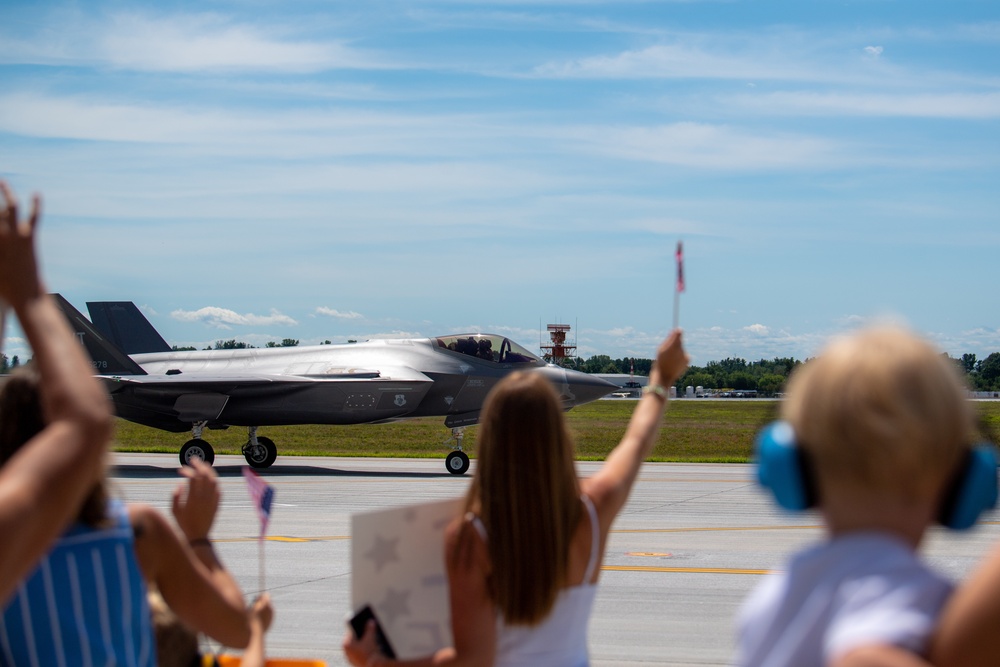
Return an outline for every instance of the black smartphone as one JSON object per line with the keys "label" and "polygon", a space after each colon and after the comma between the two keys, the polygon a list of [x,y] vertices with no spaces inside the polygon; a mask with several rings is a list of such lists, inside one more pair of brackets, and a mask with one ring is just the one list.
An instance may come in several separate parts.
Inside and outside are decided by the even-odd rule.
{"label": "black smartphone", "polygon": [[367,624],[370,619],[374,619],[376,624],[376,642],[380,650],[386,657],[394,659],[396,655],[370,605],[366,605],[349,620],[351,625],[357,638],[362,638]]}

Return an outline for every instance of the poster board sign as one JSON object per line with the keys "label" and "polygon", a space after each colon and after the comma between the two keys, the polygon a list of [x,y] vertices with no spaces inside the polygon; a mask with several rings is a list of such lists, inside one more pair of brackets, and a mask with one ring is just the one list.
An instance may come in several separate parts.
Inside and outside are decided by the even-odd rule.
{"label": "poster board sign", "polygon": [[352,545],[352,613],[367,605],[372,607],[398,658],[408,659],[426,656],[443,647],[452,645],[449,598],[444,556],[444,529],[462,511],[463,499],[455,499],[412,505],[352,515],[351,523]]}

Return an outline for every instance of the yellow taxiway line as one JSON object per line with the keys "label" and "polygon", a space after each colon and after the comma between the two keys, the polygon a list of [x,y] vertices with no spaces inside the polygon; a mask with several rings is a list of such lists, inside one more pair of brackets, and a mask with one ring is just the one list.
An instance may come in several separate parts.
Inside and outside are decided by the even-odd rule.
{"label": "yellow taxiway line", "polygon": [[[822,525],[817,524],[805,525],[752,526],[744,527],[699,527],[648,529],[613,529],[610,533],[635,534],[642,534],[704,532],[725,532],[822,529]],[[304,542],[351,540],[350,534],[333,536],[298,537],[288,536],[265,536],[264,540],[274,542],[295,543]],[[221,543],[236,543],[257,541],[257,537],[237,537],[235,538],[216,538],[212,540]],[[755,574],[766,573],[766,570],[732,570],[736,572]],[[1000,525],[1000,521],[983,521],[978,525]],[[667,571],[690,571],[683,568],[667,569]],[[715,571],[710,569],[706,570],[696,569],[696,571]]]}
{"label": "yellow taxiway line", "polygon": [[757,575],[771,574],[773,570],[759,569],[719,568],[677,567],[641,566],[631,566],[605,565],[600,568],[604,571],[651,572],[668,573],[699,573],[722,574]]}

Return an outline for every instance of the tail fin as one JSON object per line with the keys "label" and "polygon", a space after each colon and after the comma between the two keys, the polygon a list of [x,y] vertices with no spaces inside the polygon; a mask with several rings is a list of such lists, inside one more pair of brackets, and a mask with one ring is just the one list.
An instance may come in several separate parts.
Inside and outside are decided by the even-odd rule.
{"label": "tail fin", "polygon": [[69,323],[90,356],[96,372],[101,375],[146,375],[145,371],[136,363],[108,340],[78,311],[64,298],[59,294],[51,294],[66,317]]}
{"label": "tail fin", "polygon": [[131,300],[122,302],[86,302],[94,326],[127,355],[146,353],[172,351],[170,347]]}

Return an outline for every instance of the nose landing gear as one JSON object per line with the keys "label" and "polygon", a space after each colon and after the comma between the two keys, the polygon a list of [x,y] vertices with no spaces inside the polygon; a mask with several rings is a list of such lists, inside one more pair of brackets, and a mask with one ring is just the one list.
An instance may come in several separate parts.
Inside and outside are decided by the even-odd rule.
{"label": "nose landing gear", "polygon": [[445,464],[448,472],[454,475],[462,475],[467,472],[470,466],[470,460],[467,454],[462,451],[462,442],[464,435],[464,428],[453,428],[451,436],[447,442],[455,441],[452,446],[453,450],[446,458]]}
{"label": "nose landing gear", "polygon": [[190,461],[195,458],[200,459],[209,465],[214,464],[215,452],[211,445],[206,441],[202,439],[202,433],[207,422],[199,422],[192,425],[192,439],[188,440],[182,447],[179,453],[179,459],[181,466],[190,465]]}

